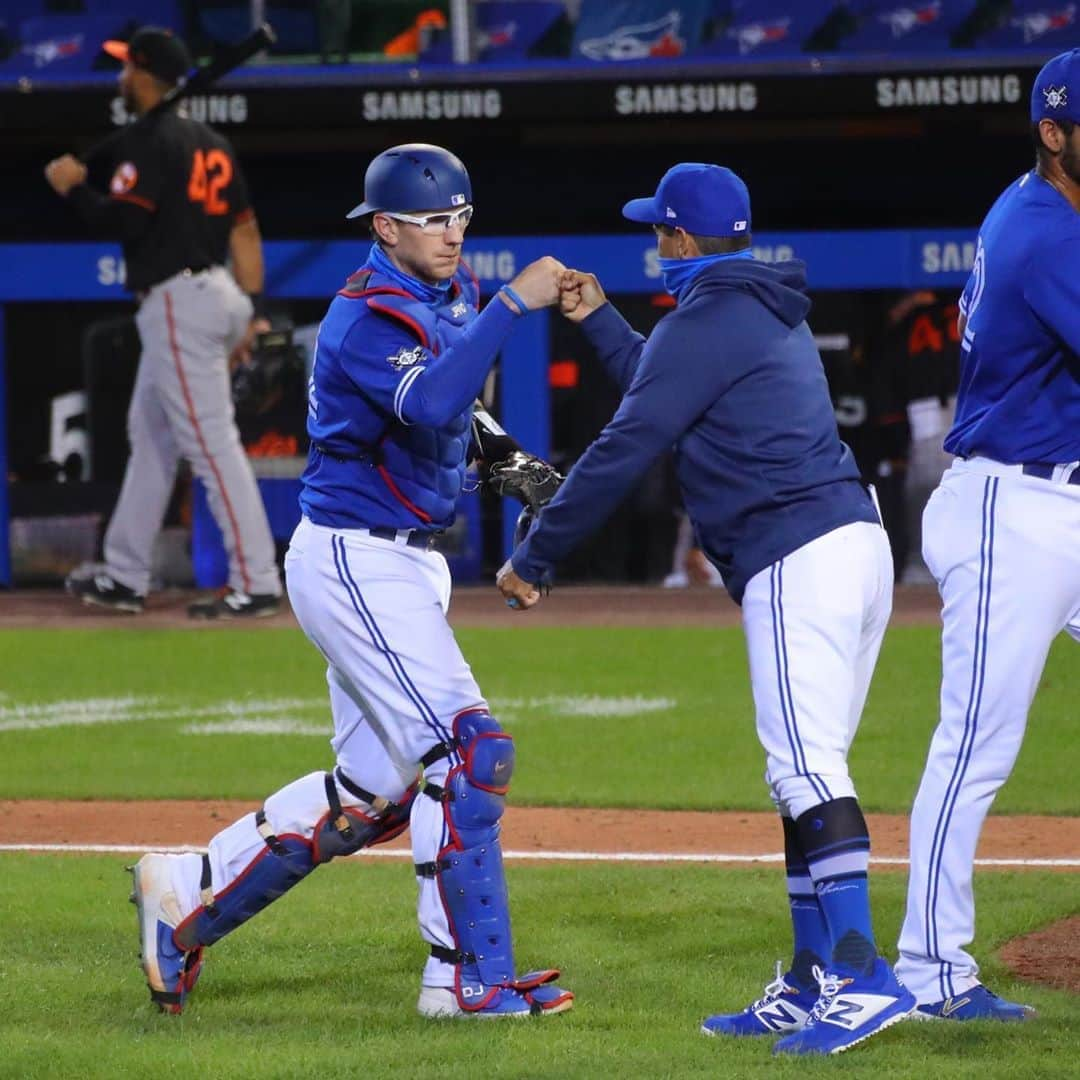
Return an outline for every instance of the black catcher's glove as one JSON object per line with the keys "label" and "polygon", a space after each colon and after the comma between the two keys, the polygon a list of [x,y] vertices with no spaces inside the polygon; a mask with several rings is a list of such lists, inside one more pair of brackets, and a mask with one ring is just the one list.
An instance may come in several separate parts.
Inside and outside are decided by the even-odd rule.
{"label": "black catcher's glove", "polygon": [[487,484],[500,496],[513,497],[534,512],[538,511],[554,497],[564,478],[552,465],[521,450],[515,450],[502,461],[491,465],[488,473]]}

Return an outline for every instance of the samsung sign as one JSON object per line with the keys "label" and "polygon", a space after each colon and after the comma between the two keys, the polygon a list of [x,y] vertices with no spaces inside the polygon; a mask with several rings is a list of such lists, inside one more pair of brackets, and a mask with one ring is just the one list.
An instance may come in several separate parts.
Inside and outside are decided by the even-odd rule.
{"label": "samsung sign", "polygon": [[364,120],[371,122],[410,120],[447,120],[496,119],[503,112],[502,97],[499,89],[486,89],[440,90],[370,91],[362,95],[362,115]]}
{"label": "samsung sign", "polygon": [[921,107],[957,107],[993,104],[1017,104],[1023,99],[1022,80],[1017,73],[1001,74],[924,76],[891,78],[879,78],[876,83],[876,103],[880,108]]}
{"label": "samsung sign", "polygon": [[614,111],[621,116],[662,115],[688,115],[755,111],[758,105],[758,89],[754,82],[726,82],[720,83],[647,84],[616,86],[614,92]]}

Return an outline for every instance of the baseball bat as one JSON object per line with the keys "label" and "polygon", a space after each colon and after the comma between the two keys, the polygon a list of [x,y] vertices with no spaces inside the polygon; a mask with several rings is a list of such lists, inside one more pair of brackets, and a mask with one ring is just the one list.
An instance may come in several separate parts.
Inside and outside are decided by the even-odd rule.
{"label": "baseball bat", "polygon": [[[135,120],[135,124],[142,123],[172,107],[188,96],[201,92],[276,41],[276,35],[269,23],[264,22],[254,32],[237,44],[223,49],[207,64],[193,69],[168,90],[159,102]],[[84,163],[88,163],[113,145],[129,130],[131,125],[126,125],[92,146],[79,157]]]}

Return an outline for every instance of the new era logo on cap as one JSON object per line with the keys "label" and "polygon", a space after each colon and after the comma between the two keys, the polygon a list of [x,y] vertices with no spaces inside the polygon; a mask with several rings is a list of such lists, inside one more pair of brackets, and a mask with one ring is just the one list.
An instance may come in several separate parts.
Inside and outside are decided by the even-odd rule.
{"label": "new era logo on cap", "polygon": [[667,207],[665,212],[667,218],[676,218],[677,214],[675,210],[670,207]]}
{"label": "new era logo on cap", "polygon": [[466,201],[466,196],[462,193],[452,194],[450,202],[451,206],[455,206],[464,205]]}
{"label": "new era logo on cap", "polygon": [[746,230],[747,226],[747,222],[745,220],[741,220],[735,222],[733,227],[735,232],[742,232]]}

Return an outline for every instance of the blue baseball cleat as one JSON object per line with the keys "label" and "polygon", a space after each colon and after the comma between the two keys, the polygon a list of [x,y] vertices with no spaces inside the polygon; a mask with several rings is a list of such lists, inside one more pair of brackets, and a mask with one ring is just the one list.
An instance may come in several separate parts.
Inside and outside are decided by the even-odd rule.
{"label": "blue baseball cleat", "polygon": [[883,958],[878,957],[870,974],[866,976],[838,965],[837,970],[826,974],[815,968],[820,988],[820,995],[803,1029],[780,1039],[774,1046],[774,1054],[839,1054],[875,1035],[912,1014],[916,1007],[916,999],[897,979],[890,966]]}
{"label": "blue baseball cleat", "polygon": [[801,990],[787,981],[791,973],[781,974],[781,964],[778,960],[775,980],[765,987],[764,995],[739,1013],[713,1015],[703,1021],[700,1029],[705,1035],[748,1036],[776,1035],[802,1030],[818,998],[817,990]]}
{"label": "blue baseball cleat", "polygon": [[980,983],[965,992],[931,1004],[919,1005],[915,1015],[918,1019],[967,1021],[974,1020],[989,1020],[1009,1022],[1025,1021],[1035,1015],[1035,1010],[1029,1006],[1004,1000]]}
{"label": "blue baseball cleat", "polygon": [[151,998],[162,1012],[177,1014],[182,1012],[187,996],[193,989],[201,973],[204,949],[181,950],[173,941],[173,931],[181,920],[181,913],[172,887],[168,855],[152,853],[144,856],[130,869],[133,875],[132,903],[136,903],[140,930],[141,960]]}

